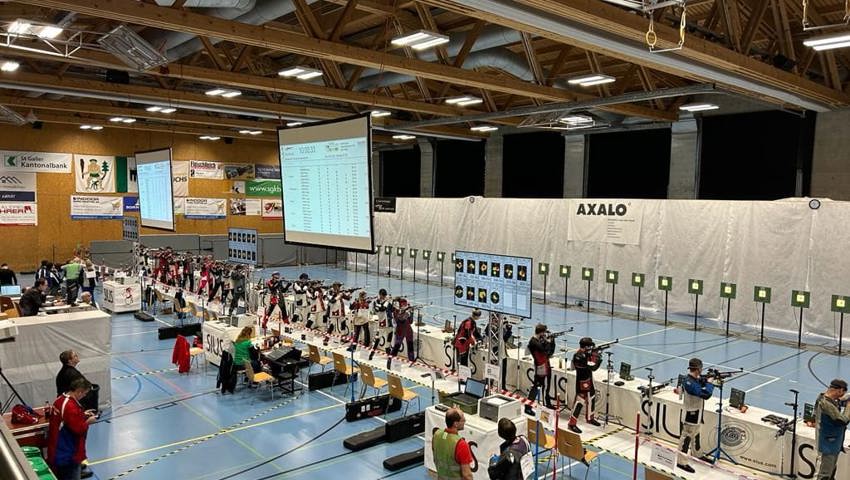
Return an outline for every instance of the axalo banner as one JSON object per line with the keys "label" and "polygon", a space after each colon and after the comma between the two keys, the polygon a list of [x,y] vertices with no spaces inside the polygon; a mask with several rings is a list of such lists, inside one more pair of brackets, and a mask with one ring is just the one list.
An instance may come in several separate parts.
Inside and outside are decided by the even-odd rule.
{"label": "axalo banner", "polygon": [[32,202],[36,201],[36,173],[14,172],[0,171],[0,202]]}
{"label": "axalo banner", "polygon": [[0,156],[2,156],[2,164],[0,164],[0,171],[8,171],[42,173],[71,173],[72,154],[16,151],[0,151]]}
{"label": "axalo banner", "polygon": [[639,245],[642,222],[643,206],[639,201],[629,200],[573,200],[571,204],[568,229],[568,240],[620,244]]}
{"label": "axalo banner", "polygon": [[0,225],[37,225],[37,204],[33,202],[21,203],[5,203],[0,203]]}

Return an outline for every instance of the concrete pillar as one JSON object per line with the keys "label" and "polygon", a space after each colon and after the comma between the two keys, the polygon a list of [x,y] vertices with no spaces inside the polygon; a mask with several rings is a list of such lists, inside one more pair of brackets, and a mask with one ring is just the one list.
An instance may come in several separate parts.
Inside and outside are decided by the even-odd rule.
{"label": "concrete pillar", "polygon": [[565,135],[564,182],[564,198],[582,198],[586,196],[586,135]]}
{"label": "concrete pillar", "polygon": [[373,197],[377,197],[381,196],[382,192],[381,175],[381,162],[380,160],[381,156],[379,151],[373,151],[371,157],[371,179],[372,185]]}
{"label": "concrete pillar", "polygon": [[490,137],[486,140],[485,147],[485,173],[484,197],[501,197],[503,184],[503,136],[498,132],[491,132]]}
{"label": "concrete pillar", "polygon": [[672,123],[670,164],[668,187],[668,199],[693,199],[698,198],[700,155],[700,142],[699,125],[695,119],[686,119]]}
{"label": "concrete pillar", "polygon": [[420,197],[433,197],[435,189],[435,158],[433,144],[427,139],[418,139],[418,143],[420,151]]}
{"label": "concrete pillar", "polygon": [[818,113],[815,127],[811,183],[811,196],[845,201],[850,200],[850,148],[850,111],[842,110],[822,113]]}

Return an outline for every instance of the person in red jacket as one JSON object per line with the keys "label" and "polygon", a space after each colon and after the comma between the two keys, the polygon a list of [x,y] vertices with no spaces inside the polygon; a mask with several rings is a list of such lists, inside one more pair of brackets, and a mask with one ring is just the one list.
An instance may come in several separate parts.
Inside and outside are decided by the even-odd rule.
{"label": "person in red jacket", "polygon": [[461,322],[454,338],[453,345],[456,351],[457,364],[465,366],[468,366],[469,350],[477,341],[481,341],[483,337],[475,321],[481,317],[481,310],[473,309],[471,316]]}
{"label": "person in red jacket", "polygon": [[54,401],[48,430],[47,461],[58,480],[79,480],[81,476],[82,463],[86,458],[86,438],[89,426],[96,421],[95,412],[90,410],[84,411],[79,401],[88,394],[92,386],[89,381],[81,377],[72,381],[68,392],[63,393]]}

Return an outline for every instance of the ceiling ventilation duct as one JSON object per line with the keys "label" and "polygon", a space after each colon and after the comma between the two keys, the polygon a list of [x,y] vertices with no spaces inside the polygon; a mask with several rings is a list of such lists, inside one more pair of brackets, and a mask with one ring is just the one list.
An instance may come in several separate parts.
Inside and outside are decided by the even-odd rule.
{"label": "ceiling ventilation duct", "polygon": [[166,64],[169,61],[160,53],[134,31],[125,25],[121,25],[97,40],[98,44],[107,51],[121,60],[127,65],[140,71],[146,70]]}

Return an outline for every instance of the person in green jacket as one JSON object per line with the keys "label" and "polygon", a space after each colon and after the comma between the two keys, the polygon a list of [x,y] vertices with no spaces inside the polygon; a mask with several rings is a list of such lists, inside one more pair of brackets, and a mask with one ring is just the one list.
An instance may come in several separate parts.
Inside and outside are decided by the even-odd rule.
{"label": "person in green jacket", "polygon": [[244,369],[245,362],[250,360],[249,350],[251,346],[254,335],[253,326],[245,326],[234,341],[234,365],[235,369],[240,370]]}
{"label": "person in green jacket", "polygon": [[64,273],[64,276],[66,288],[66,303],[69,305],[75,305],[79,291],[80,283],[80,274],[83,268],[80,258],[74,256],[74,259],[61,267]]}
{"label": "person in green jacket", "polygon": [[459,431],[463,430],[465,423],[465,417],[461,410],[453,408],[446,411],[446,428],[434,430],[432,445],[433,455],[436,466],[438,480],[472,480],[472,474],[471,465],[474,460],[468,443],[459,435]]}

